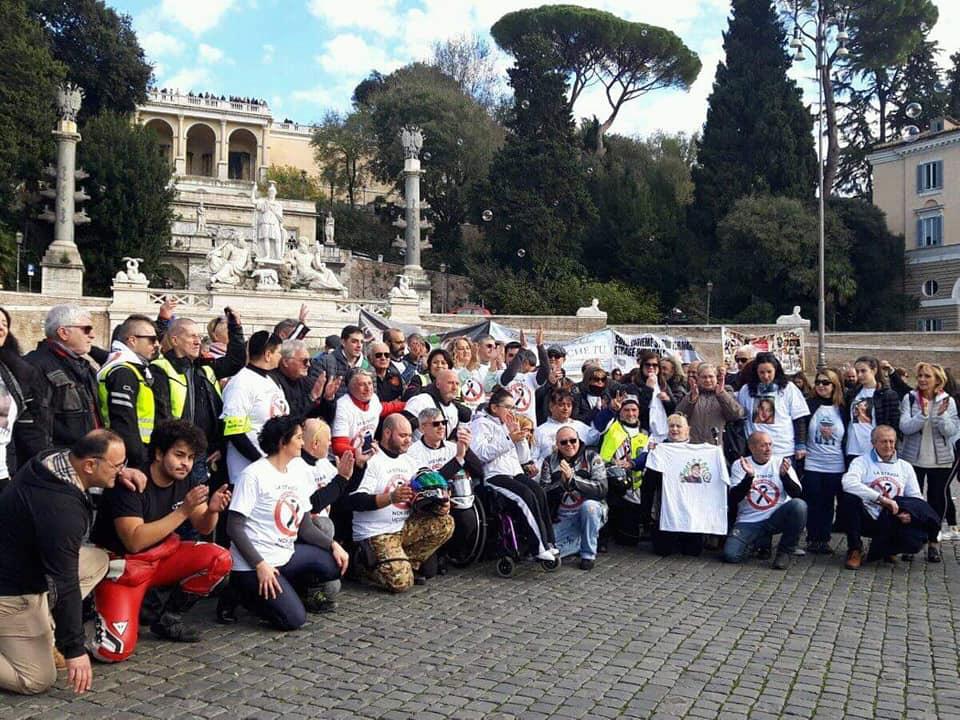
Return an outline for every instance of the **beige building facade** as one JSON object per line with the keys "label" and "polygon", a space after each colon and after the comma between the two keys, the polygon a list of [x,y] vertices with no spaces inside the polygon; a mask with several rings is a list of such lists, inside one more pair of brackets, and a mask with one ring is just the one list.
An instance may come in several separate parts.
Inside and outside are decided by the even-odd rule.
{"label": "beige building facade", "polygon": [[908,314],[906,330],[927,332],[960,330],[960,123],[948,118],[933,121],[927,131],[879,147],[868,156],[873,172],[873,203],[885,212],[889,231],[904,236],[906,252],[905,292],[918,301],[918,309]]}

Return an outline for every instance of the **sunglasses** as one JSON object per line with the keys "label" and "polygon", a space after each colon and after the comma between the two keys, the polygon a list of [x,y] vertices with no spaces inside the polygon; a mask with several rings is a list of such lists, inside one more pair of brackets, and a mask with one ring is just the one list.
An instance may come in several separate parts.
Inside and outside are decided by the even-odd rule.
{"label": "sunglasses", "polygon": [[309,366],[311,362],[309,358],[302,358],[299,362],[305,367],[309,367]]}
{"label": "sunglasses", "polygon": [[151,343],[155,343],[159,342],[158,335],[132,335],[136,338],[150,341]]}
{"label": "sunglasses", "polygon": [[430,424],[435,428],[443,427],[448,425],[448,421],[446,420],[442,420],[438,421],[432,421]]}
{"label": "sunglasses", "polygon": [[734,361],[738,364],[744,364],[748,362],[748,358],[736,357]]}
{"label": "sunglasses", "polygon": [[832,386],[833,384],[830,380],[822,379],[818,379],[814,382],[816,386]]}
{"label": "sunglasses", "polygon": [[373,353],[374,358],[380,359],[389,358],[392,356],[389,352],[375,352],[377,353]]}
{"label": "sunglasses", "polygon": [[644,362],[643,367],[648,368],[659,368],[659,364],[657,363],[645,363]]}
{"label": "sunglasses", "polygon": [[92,333],[94,329],[92,325],[65,325],[63,327],[80,329],[84,334],[88,335]]}
{"label": "sunglasses", "polygon": [[579,438],[572,438],[566,439],[558,440],[558,445],[563,446],[570,446],[575,445],[579,442]]}

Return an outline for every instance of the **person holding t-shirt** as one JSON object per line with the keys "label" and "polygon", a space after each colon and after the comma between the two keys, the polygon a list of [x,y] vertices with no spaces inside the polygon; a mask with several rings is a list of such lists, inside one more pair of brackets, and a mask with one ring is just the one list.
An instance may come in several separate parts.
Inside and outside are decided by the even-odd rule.
{"label": "person holding t-shirt", "polygon": [[796,386],[788,380],[779,361],[773,353],[763,352],[757,354],[753,362],[745,371],[744,383],[738,393],[737,399],[746,411],[745,433],[748,438],[757,431],[767,433],[773,441],[773,454],[782,457],[793,457],[801,461],[807,454],[806,444],[808,424],[806,420],[810,413],[805,399]]}
{"label": "person holding t-shirt", "polygon": [[806,503],[800,498],[802,488],[788,457],[778,457],[773,454],[773,441],[766,432],[754,432],[747,441],[751,456],[739,459],[732,467],[729,501],[738,508],[733,528],[724,545],[724,561],[731,563],[740,563],[746,558],[752,546],[769,544],[774,534],[782,533],[781,538],[773,564],[774,569],[787,569],[805,523],[807,511]]}
{"label": "person holding t-shirt", "polygon": [[844,442],[846,430],[846,416],[843,400],[842,382],[837,373],[829,369],[823,369],[817,372],[814,384],[814,396],[807,401],[810,412],[807,441],[807,453],[804,466],[803,492],[807,507],[807,552],[814,554],[833,554],[830,542],[836,501],[841,492],[841,480],[846,468],[844,453]]}
{"label": "person holding t-shirt", "polygon": [[364,573],[369,582],[395,593],[405,592],[420,580],[419,571],[422,564],[453,535],[454,521],[450,515],[448,500],[441,514],[412,514],[411,509],[414,493],[410,483],[419,470],[407,452],[412,442],[412,428],[406,417],[397,413],[388,416],[383,423],[380,450],[367,463],[363,477],[357,489],[350,496],[350,504],[353,511],[353,539],[359,543]]}
{"label": "person holding t-shirt", "polygon": [[[322,588],[325,583],[339,579],[347,564],[348,556],[338,545],[328,543],[308,516],[317,487],[315,479],[306,464],[300,461],[303,444],[303,431],[298,419],[291,416],[281,416],[267,420],[259,435],[259,442],[267,456],[246,467],[238,480],[229,513],[227,528],[232,542],[231,551],[235,570],[231,575],[231,589],[236,600],[281,631],[295,630],[305,623],[307,610],[317,612],[327,609],[327,598]],[[221,621],[234,619],[222,607],[218,607],[218,617]],[[343,467],[343,473],[352,473],[352,467]]]}
{"label": "person holding t-shirt", "polygon": [[899,436],[900,400],[896,392],[885,385],[886,379],[880,371],[880,363],[876,357],[863,356],[856,359],[854,366],[858,383],[845,394],[844,403],[847,410],[847,438],[845,451],[848,466],[853,459],[871,451],[871,438],[873,429],[881,425],[891,426]]}
{"label": "person holding t-shirt", "polygon": [[522,332],[520,343],[508,343],[505,348],[507,366],[498,379],[497,384],[507,389],[514,398],[516,413],[527,416],[533,423],[534,428],[537,424],[537,409],[536,390],[549,379],[550,366],[546,348],[543,343],[543,331],[541,327],[536,334],[537,354],[526,348],[526,342]]}

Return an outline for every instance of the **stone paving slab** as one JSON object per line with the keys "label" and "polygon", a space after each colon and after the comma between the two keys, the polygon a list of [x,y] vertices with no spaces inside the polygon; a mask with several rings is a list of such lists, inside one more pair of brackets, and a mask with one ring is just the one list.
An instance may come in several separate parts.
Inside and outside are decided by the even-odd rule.
{"label": "stone paving slab", "polygon": [[535,565],[523,565],[512,580],[497,578],[490,562],[450,573],[399,597],[349,583],[333,616],[313,616],[302,630],[282,635],[262,627],[249,615],[230,628],[212,623],[213,602],[202,602],[189,616],[203,631],[201,644],[181,645],[158,641],[144,631],[134,657],[119,666],[95,665],[94,691],[78,698],[62,687],[36,698],[0,694],[0,719],[37,718],[218,718],[225,720],[284,718],[480,719],[597,718],[843,718],[960,719],[960,607],[960,543],[944,543],[944,564],[928,564],[919,554],[913,563],[867,565],[857,572],[843,570],[842,555],[797,558],[786,573],[755,560],[742,566],[723,565],[715,556],[657,558],[642,548],[612,548],[589,574],[572,563],[549,575]]}

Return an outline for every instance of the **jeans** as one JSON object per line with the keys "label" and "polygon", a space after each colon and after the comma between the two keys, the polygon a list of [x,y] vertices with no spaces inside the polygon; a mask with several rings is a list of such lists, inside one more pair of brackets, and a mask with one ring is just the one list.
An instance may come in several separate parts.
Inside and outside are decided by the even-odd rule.
{"label": "jeans", "polygon": [[556,543],[562,557],[578,553],[584,559],[595,559],[597,555],[597,546],[599,532],[606,520],[607,508],[605,502],[594,500],[585,500],[578,508],[571,510],[560,509],[558,515],[559,519],[554,523],[554,533],[556,537]]}
{"label": "jeans", "polygon": [[294,630],[306,623],[306,611],[297,591],[319,586],[330,581],[339,580],[340,574],[339,568],[329,551],[306,543],[296,542],[294,553],[284,565],[277,568],[280,574],[277,579],[283,591],[271,600],[260,596],[256,571],[234,571],[231,575],[230,582],[242,604],[277,629],[284,631]]}
{"label": "jeans", "polygon": [[732,563],[739,563],[745,559],[753,545],[767,543],[773,534],[782,533],[777,552],[791,553],[796,547],[807,516],[807,507],[804,501],[794,497],[776,510],[769,516],[763,520],[755,522],[736,522],[724,546],[724,561]]}
{"label": "jeans", "polygon": [[807,505],[807,520],[806,525],[808,542],[826,542],[830,541],[835,509],[835,503],[842,491],[842,472],[834,473],[826,473],[807,470],[803,478],[803,497]]}

